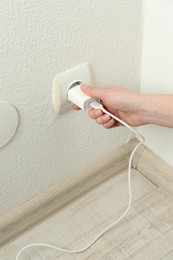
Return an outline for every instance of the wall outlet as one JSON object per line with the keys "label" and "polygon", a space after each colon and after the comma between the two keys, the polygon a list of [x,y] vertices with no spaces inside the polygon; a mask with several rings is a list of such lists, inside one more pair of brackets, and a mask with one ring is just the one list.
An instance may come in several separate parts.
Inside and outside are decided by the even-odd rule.
{"label": "wall outlet", "polygon": [[53,102],[56,113],[60,114],[69,110],[72,108],[72,104],[67,98],[68,90],[71,86],[73,84],[76,82],[82,83],[88,85],[92,85],[91,70],[89,63],[85,63],[81,65],[61,73],[57,75],[56,76],[53,81]]}

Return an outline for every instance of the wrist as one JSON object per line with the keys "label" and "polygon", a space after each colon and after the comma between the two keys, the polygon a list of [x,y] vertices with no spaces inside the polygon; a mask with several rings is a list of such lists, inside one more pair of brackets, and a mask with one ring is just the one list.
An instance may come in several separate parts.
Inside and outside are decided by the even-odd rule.
{"label": "wrist", "polygon": [[139,116],[141,123],[141,125],[149,124],[151,123],[154,112],[153,104],[154,103],[150,102],[150,95],[146,94],[141,94],[143,93],[139,94],[138,101],[138,108],[137,112]]}

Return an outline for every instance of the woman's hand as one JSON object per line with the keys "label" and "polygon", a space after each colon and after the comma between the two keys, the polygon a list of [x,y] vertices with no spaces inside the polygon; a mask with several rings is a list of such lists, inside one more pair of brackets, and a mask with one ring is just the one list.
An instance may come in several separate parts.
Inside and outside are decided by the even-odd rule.
{"label": "woman's hand", "polygon": [[[86,95],[96,98],[100,99],[103,106],[111,113],[125,122],[132,126],[138,126],[144,123],[141,116],[139,112],[140,103],[141,101],[140,94],[136,92],[130,90],[124,87],[108,87],[106,88],[90,87],[82,84],[81,89]],[[100,109],[89,109],[88,114],[91,119],[95,119],[97,123],[102,125],[106,128],[110,128],[120,126],[121,124],[117,121],[113,119],[108,115],[103,113]],[[74,110],[78,110],[79,109],[76,105],[72,105]]]}

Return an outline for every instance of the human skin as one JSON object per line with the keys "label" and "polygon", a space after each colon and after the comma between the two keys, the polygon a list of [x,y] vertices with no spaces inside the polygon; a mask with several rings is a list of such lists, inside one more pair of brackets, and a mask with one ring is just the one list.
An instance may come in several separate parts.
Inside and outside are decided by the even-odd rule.
{"label": "human skin", "polygon": [[[113,87],[101,88],[82,85],[81,90],[87,95],[96,98],[100,99],[102,104],[108,111],[128,124],[132,126],[139,126],[147,124],[155,124],[167,127],[173,128],[173,94],[145,94],[136,92],[124,87]],[[108,129],[114,127],[122,125],[108,115],[103,113],[100,109],[89,109],[88,112],[90,118],[95,119],[97,123]],[[76,105],[72,105],[74,110],[80,110]]]}

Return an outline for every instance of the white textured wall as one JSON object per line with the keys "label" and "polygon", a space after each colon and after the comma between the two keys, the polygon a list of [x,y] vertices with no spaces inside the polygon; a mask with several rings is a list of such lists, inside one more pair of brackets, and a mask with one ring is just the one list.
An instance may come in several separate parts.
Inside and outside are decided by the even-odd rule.
{"label": "white textured wall", "polygon": [[[142,82],[141,80],[142,89],[141,87],[142,92],[153,93],[173,93],[173,0],[144,0],[144,29],[143,48]],[[169,163],[173,165],[173,129],[150,125],[143,127],[141,131],[142,131],[146,138],[146,144]]]}
{"label": "white textured wall", "polygon": [[71,111],[59,117],[54,112],[52,102],[52,80],[56,74],[85,62],[90,62],[93,69],[96,85],[116,84],[129,86],[136,89],[139,87],[140,77],[141,33],[141,1],[135,0],[96,0],[92,1],[84,0],[54,0],[50,1],[44,0],[33,0],[29,1],[17,0],[0,0],[0,99],[8,101],[16,106],[20,114],[20,125],[17,135],[10,144],[0,151],[0,214],[4,213],[46,189],[66,176],[75,172],[100,156],[117,147],[127,140],[129,132],[121,128],[108,131],[96,125],[94,121],[88,119],[86,112],[77,112]]}

